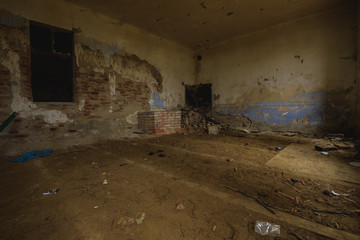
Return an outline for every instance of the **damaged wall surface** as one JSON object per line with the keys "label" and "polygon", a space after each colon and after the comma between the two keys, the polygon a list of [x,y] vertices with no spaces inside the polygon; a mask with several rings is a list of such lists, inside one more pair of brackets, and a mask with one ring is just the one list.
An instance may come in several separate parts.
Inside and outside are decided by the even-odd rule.
{"label": "damaged wall surface", "polygon": [[[193,84],[194,74],[193,54],[191,50],[126,24],[120,25],[115,20],[69,3],[61,1],[50,1],[37,0],[35,4],[24,1],[1,1],[0,24],[0,87],[1,94],[0,105],[0,116],[3,121],[15,110],[20,115],[0,134],[16,142],[25,141],[34,143],[43,142],[50,138],[56,143],[55,139],[80,138],[100,136],[113,137],[125,137],[132,128],[137,126],[137,112],[159,108],[172,110],[184,105],[185,101],[185,92],[182,84]],[[74,76],[74,102],[33,102],[31,85],[29,19],[65,29],[74,31],[74,47],[75,51]]]}
{"label": "damaged wall surface", "polygon": [[211,83],[213,87],[213,101],[215,110],[221,113],[237,115],[243,114],[253,120],[255,125],[261,129],[278,130],[312,131],[322,129],[329,131],[353,131],[355,126],[351,116],[355,116],[356,96],[356,89],[357,21],[356,2],[350,2],[343,6],[307,17],[271,27],[263,30],[241,36],[236,39],[220,44],[198,53],[202,56],[199,83]]}
{"label": "damaged wall surface", "polygon": [[357,31],[358,35],[357,42],[357,105],[356,103],[357,109],[357,113],[355,122],[357,122],[357,133],[359,137],[360,135],[360,121],[357,119],[360,119],[360,13],[360,4],[359,2],[357,7],[358,11],[358,24]]}

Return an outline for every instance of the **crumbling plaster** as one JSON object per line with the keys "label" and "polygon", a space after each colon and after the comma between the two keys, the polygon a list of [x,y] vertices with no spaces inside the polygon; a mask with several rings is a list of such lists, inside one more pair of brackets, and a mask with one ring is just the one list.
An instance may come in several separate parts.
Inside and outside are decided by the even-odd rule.
{"label": "crumbling plaster", "polygon": [[[111,138],[134,137],[137,126],[137,112],[142,111],[155,110],[159,108],[170,110],[183,106],[185,102],[185,93],[183,83],[194,84],[194,66],[192,50],[181,46],[126,24],[119,24],[116,20],[63,1],[54,1],[36,0],[30,3],[26,1],[0,1],[0,42],[1,66],[4,71],[9,71],[9,84],[4,77],[5,85],[10,84],[9,89],[2,90],[11,93],[11,107],[7,101],[0,99],[0,113],[1,119],[6,119],[14,110],[20,114],[14,122],[2,132],[2,143],[8,154],[13,154],[34,149],[36,145],[56,148],[99,140],[105,138]],[[74,31],[75,64],[74,75],[74,103],[40,103],[32,101],[30,79],[30,62],[29,19],[57,27]]]}
{"label": "crumbling plaster", "polygon": [[[24,118],[34,118],[41,115],[44,119],[45,123],[49,124],[62,123],[70,121],[65,113],[58,110],[50,110],[39,107],[34,103],[30,101],[25,97],[23,95],[21,90],[22,90],[20,79],[21,79],[20,62],[20,58],[18,53],[16,49],[12,49],[9,45],[10,42],[18,42],[17,44],[23,48],[21,49],[28,53],[29,49],[28,48],[29,44],[27,36],[21,31],[12,31],[11,34],[3,29],[0,29],[0,34],[7,37],[0,38],[0,47],[4,52],[0,64],[4,65],[11,73],[11,90],[13,97],[11,104],[11,110],[20,114]],[[15,23],[21,24],[22,21],[19,21],[20,17],[12,17],[13,24],[17,24]]]}
{"label": "crumbling plaster", "polygon": [[357,14],[358,19],[357,32],[357,73],[357,113],[357,117],[355,121],[357,122],[357,132],[360,137],[360,120],[359,122],[360,116],[360,4],[358,1],[357,6],[358,4],[357,9],[358,9]]}
{"label": "crumbling plaster", "polygon": [[241,36],[236,39],[218,44],[209,49],[198,52],[202,56],[200,73],[198,83],[213,83],[214,109],[220,112],[234,114],[244,114],[255,122],[260,129],[312,131],[316,128],[326,128],[330,131],[350,130],[354,128],[354,124],[351,119],[355,112],[356,92],[355,80],[356,76],[356,39],[357,13],[352,3],[339,8],[333,9],[295,20]]}
{"label": "crumbling plaster", "polygon": [[[156,67],[163,77],[163,85],[164,91],[158,93],[163,101],[166,108],[172,109],[184,104],[184,92],[181,83],[193,84],[194,67],[192,58],[193,52],[189,49],[167,40],[161,38],[137,28],[126,24],[120,23],[115,19],[65,1],[55,1],[37,0],[29,2],[25,0],[13,1],[8,1],[0,0],[0,6],[5,9],[11,12],[22,16],[28,19],[44,23],[66,29],[75,31],[78,39],[76,49],[79,50],[78,44],[82,43],[91,48],[100,50],[109,61],[99,66],[97,70],[102,71],[110,62],[110,56],[116,54],[125,54],[134,55],[148,62]],[[112,70],[117,71],[116,65]]]}

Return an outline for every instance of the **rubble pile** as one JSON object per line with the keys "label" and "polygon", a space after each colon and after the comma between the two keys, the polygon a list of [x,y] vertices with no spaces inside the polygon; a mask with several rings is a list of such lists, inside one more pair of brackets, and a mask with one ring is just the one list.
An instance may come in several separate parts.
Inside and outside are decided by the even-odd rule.
{"label": "rubble pile", "polygon": [[221,131],[236,130],[246,130],[250,128],[252,124],[252,121],[244,116],[224,115],[218,113],[213,111],[211,112],[200,109],[194,109],[186,108],[182,110],[182,127],[185,133],[203,133],[216,134]]}

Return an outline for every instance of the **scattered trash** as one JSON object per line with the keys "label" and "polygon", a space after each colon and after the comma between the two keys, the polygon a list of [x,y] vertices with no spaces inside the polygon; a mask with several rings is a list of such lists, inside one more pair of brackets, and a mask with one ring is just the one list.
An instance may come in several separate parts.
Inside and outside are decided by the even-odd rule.
{"label": "scattered trash", "polygon": [[146,133],[142,132],[134,132],[132,133],[142,135]]}
{"label": "scattered trash", "polygon": [[295,213],[297,213],[299,210],[296,208],[292,208],[291,211]]}
{"label": "scattered trash", "polygon": [[297,133],[286,133],[282,136],[287,136],[292,137],[298,135]]}
{"label": "scattered trash", "polygon": [[294,183],[300,182],[299,181],[299,180],[292,178],[291,177],[291,181]]}
{"label": "scattered trash", "polygon": [[332,190],[333,191],[325,190],[324,189],[323,194],[331,197],[332,196],[349,196],[349,194],[342,194],[336,193],[336,192]]}
{"label": "scattered trash", "polygon": [[8,124],[19,114],[15,112],[13,112],[0,126],[0,132],[4,129],[5,129]]}
{"label": "scattered trash", "polygon": [[356,167],[360,167],[360,162],[349,162],[349,164]]}
{"label": "scattered trash", "polygon": [[324,195],[331,196],[331,192],[327,190],[323,190],[325,191],[322,192]]}
{"label": "scattered trash", "polygon": [[353,149],[355,147],[354,144],[343,142],[345,143],[335,143],[334,146],[335,146],[339,149],[347,150],[349,149]]}
{"label": "scattered trash", "polygon": [[233,169],[235,173],[236,172],[237,172],[238,169],[236,167]]}
{"label": "scattered trash", "polygon": [[226,162],[231,162],[233,160],[231,159],[226,159]]}
{"label": "scattered trash", "polygon": [[143,212],[138,212],[136,215],[135,220],[138,225],[142,223],[143,222],[145,217],[145,213]]}
{"label": "scattered trash", "polygon": [[149,156],[154,155],[154,152],[149,152],[148,154]]}
{"label": "scattered trash", "polygon": [[123,166],[127,165],[127,163],[123,163],[118,166]]}
{"label": "scattered trash", "polygon": [[258,191],[257,194],[258,195],[262,197],[268,197],[268,194],[261,191]]}
{"label": "scattered trash", "polygon": [[91,165],[95,168],[99,168],[100,167],[98,163],[94,162],[93,161]]}
{"label": "scattered trash", "polygon": [[333,214],[350,215],[360,215],[360,210],[350,211],[338,211],[328,210],[316,209],[312,209],[313,212]]}
{"label": "scattered trash", "polygon": [[94,206],[95,209],[99,208],[99,206]]}
{"label": "scattered trash", "polygon": [[9,161],[13,162],[25,162],[30,160],[33,159],[40,157],[49,156],[52,152],[52,150],[50,149],[44,149],[46,150],[38,151],[33,151],[27,152],[23,154],[18,158],[15,158]]}
{"label": "scattered trash", "polygon": [[299,237],[296,233],[290,232],[289,234],[293,236],[298,240],[302,240],[304,238]]}
{"label": "scattered trash", "polygon": [[183,203],[181,203],[176,206],[176,210],[185,210],[185,207]]}
{"label": "scattered trash", "polygon": [[330,153],[322,151],[321,154],[326,155],[328,155]]}
{"label": "scattered trash", "polygon": [[280,147],[276,147],[275,149],[276,151],[280,151],[284,149]]}
{"label": "scattered trash", "polygon": [[280,236],[280,225],[278,225],[266,222],[256,221],[255,226],[255,232],[256,232],[262,235],[273,236]]}
{"label": "scattered trash", "polygon": [[323,152],[332,151],[337,150],[337,148],[333,145],[327,144],[329,145],[323,146],[317,145],[315,146],[315,150]]}
{"label": "scattered trash", "polygon": [[213,135],[218,135],[219,133],[218,127],[216,126],[208,126],[208,134]]}
{"label": "scattered trash", "polygon": [[158,154],[159,157],[166,157],[166,155],[162,154]]}
{"label": "scattered trash", "polygon": [[271,213],[274,214],[276,214],[270,207],[269,205],[257,198],[248,194],[247,193],[237,189],[233,188],[229,186],[224,185],[224,187],[233,191],[241,194],[256,201],[256,202],[262,206]]}
{"label": "scattered trash", "polygon": [[336,193],[336,192],[332,190],[331,193],[336,196],[340,196],[342,194]]}
{"label": "scattered trash", "polygon": [[301,180],[302,179],[297,179],[291,178],[291,182],[296,183],[300,182],[302,185],[305,185],[305,181]]}
{"label": "scattered trash", "polygon": [[55,194],[60,191],[58,190],[60,189],[51,189],[53,190],[48,190],[48,191],[43,193],[43,195],[50,195]]}
{"label": "scattered trash", "polygon": [[105,179],[103,182],[103,185],[107,185],[108,183],[109,182]]}
{"label": "scattered trash", "polygon": [[118,220],[118,225],[125,226],[129,226],[133,224],[134,224],[135,221],[133,217],[123,216]]}
{"label": "scattered trash", "polygon": [[344,138],[344,134],[327,134],[326,138],[327,137],[331,139],[336,138]]}
{"label": "scattered trash", "polygon": [[250,131],[246,129],[238,129],[239,132],[248,133],[250,133]]}
{"label": "scattered trash", "polygon": [[293,200],[297,199],[293,197],[281,192],[277,190],[275,190],[275,192],[290,199]]}

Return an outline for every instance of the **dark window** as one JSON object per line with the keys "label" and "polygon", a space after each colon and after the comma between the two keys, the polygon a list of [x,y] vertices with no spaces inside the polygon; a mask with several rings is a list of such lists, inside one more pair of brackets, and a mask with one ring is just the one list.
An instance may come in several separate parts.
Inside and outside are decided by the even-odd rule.
{"label": "dark window", "polygon": [[33,100],[35,102],[73,102],[73,32],[38,23],[31,21],[30,24],[31,61],[31,77]]}
{"label": "dark window", "polygon": [[201,84],[199,85],[186,85],[185,88],[185,96],[186,106],[196,108],[200,108],[209,110],[212,106],[212,93],[211,89],[212,85],[210,84]]}

